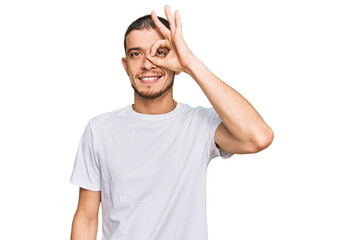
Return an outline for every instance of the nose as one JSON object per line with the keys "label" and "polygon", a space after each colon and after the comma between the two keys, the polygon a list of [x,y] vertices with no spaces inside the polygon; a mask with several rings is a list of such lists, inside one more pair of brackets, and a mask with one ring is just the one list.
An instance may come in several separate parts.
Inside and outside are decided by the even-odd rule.
{"label": "nose", "polygon": [[156,65],[155,65],[145,56],[142,63],[142,69],[147,70],[148,70],[156,68]]}

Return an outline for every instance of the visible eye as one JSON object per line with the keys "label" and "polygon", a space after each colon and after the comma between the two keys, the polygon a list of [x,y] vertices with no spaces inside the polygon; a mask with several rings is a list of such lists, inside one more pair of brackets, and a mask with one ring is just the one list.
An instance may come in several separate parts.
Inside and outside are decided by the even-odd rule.
{"label": "visible eye", "polygon": [[158,50],[156,54],[160,56],[164,56],[168,54],[164,52],[159,50],[159,52]]}
{"label": "visible eye", "polygon": [[132,52],[130,55],[130,57],[138,56],[141,54],[138,52]]}

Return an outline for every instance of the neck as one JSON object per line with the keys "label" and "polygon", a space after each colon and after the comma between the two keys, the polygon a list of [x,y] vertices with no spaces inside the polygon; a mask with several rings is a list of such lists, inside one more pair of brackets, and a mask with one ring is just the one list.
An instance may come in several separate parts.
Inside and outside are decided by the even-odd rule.
{"label": "neck", "polygon": [[149,100],[151,99],[148,99],[143,101],[139,101],[135,100],[135,102],[132,106],[133,110],[139,113],[146,114],[164,114],[172,111],[176,108],[177,102],[173,99],[171,99],[167,101],[159,101],[155,99]]}

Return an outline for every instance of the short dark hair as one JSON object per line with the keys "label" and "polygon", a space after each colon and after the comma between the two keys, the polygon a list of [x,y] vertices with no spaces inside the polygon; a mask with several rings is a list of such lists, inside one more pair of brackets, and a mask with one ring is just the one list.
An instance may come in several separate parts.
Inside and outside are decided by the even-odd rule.
{"label": "short dark hair", "polygon": [[[151,15],[146,15],[144,16],[139,18],[130,24],[126,31],[124,38],[124,48],[126,52],[126,38],[129,33],[134,30],[153,29],[157,29],[157,28],[153,21],[151,17]],[[159,21],[160,20],[169,30],[170,28],[168,20],[165,19],[161,17],[158,17]]]}

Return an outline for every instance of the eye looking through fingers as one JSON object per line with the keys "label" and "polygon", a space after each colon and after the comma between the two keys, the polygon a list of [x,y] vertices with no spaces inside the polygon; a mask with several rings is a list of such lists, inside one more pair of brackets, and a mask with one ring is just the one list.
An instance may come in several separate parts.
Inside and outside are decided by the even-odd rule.
{"label": "eye looking through fingers", "polygon": [[160,56],[166,55],[167,54],[161,51],[157,51],[157,55]]}
{"label": "eye looking through fingers", "polygon": [[167,55],[169,51],[167,48],[159,48],[161,49],[157,49],[156,55],[160,57],[163,57]]}

